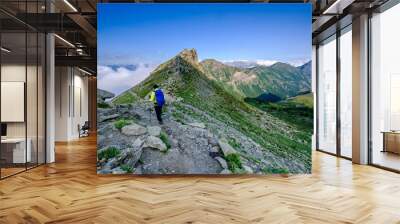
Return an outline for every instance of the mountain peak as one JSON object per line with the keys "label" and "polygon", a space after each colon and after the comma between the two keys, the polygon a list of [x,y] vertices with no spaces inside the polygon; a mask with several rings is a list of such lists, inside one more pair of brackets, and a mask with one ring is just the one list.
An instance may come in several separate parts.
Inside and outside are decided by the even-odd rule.
{"label": "mountain peak", "polygon": [[281,62],[277,62],[273,64],[270,66],[274,68],[285,67],[287,68],[288,67],[295,67],[287,63]]}
{"label": "mountain peak", "polygon": [[167,61],[159,65],[153,72],[153,73],[160,70],[167,68],[172,68],[179,71],[182,66],[185,67],[187,63],[202,71],[202,69],[198,61],[198,57],[197,52],[194,48],[190,49],[185,49],[183,50],[175,56]]}
{"label": "mountain peak", "polygon": [[298,68],[303,69],[304,68],[311,69],[311,60],[307,62],[302,65],[298,66]]}
{"label": "mountain peak", "polygon": [[177,56],[179,56],[189,62],[194,63],[198,63],[198,58],[197,51],[193,48],[191,49],[185,49],[180,52]]}

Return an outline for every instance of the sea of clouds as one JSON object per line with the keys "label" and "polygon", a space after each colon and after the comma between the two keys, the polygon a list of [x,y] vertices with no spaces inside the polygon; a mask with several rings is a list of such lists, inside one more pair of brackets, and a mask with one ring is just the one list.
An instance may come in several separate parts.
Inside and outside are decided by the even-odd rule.
{"label": "sea of clouds", "polygon": [[117,95],[129,89],[142,81],[155,69],[156,65],[141,63],[132,65],[98,65],[98,88],[109,91]]}

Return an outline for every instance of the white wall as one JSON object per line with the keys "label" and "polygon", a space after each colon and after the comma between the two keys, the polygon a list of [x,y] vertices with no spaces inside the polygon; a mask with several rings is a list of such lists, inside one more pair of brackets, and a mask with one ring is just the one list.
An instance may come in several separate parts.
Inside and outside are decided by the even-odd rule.
{"label": "white wall", "polygon": [[[3,64],[1,67],[1,81],[4,82],[14,82],[14,81],[26,83],[26,71],[29,74],[36,73],[36,67],[32,66],[28,66],[16,64]],[[25,137],[25,131],[26,121],[24,122],[7,122],[7,131],[8,137]],[[36,88],[32,89],[33,88],[27,88],[27,106],[36,107]],[[28,138],[30,133],[29,130],[33,129],[36,130],[36,113],[31,113],[31,110],[28,110],[27,116],[29,124],[28,125]],[[30,85],[36,85],[36,80],[28,80]],[[1,110],[6,110],[9,108],[1,108]],[[31,105],[32,101],[35,104]]]}
{"label": "white wall", "polygon": [[68,102],[69,98],[68,94],[70,82],[69,69],[66,67],[56,67],[55,70],[55,128],[55,141],[67,141],[68,139],[69,126],[68,124],[69,110],[68,112],[69,104]]}
{"label": "white wall", "polygon": [[56,67],[56,76],[55,107],[55,141],[69,141],[79,138],[78,125],[83,125],[85,121],[88,121],[88,78],[81,72],[75,68],[69,67]]}
{"label": "white wall", "polygon": [[71,120],[72,124],[72,135],[77,138],[79,134],[77,127],[79,123],[81,126],[86,122],[84,121],[88,121],[88,78],[80,75],[75,75],[74,78],[74,94],[73,99],[74,97],[73,119]]}
{"label": "white wall", "polygon": [[[12,81],[25,82],[26,68],[24,63],[24,65],[12,64],[4,65],[4,63],[1,67],[1,81]],[[7,133],[8,137],[25,137],[25,122],[11,122],[7,123]],[[1,108],[1,110],[7,110],[7,108]]]}
{"label": "white wall", "polygon": [[[30,144],[32,158],[31,162],[36,162],[37,158],[39,163],[44,163],[45,140],[44,138],[45,132],[44,102],[45,98],[44,93],[44,75],[42,72],[42,67],[33,66],[31,65],[25,66],[25,64],[11,63],[13,64],[3,64],[1,67],[2,82],[23,82],[26,86],[26,107],[24,99],[20,107],[16,108],[6,107],[4,105],[1,107],[2,113],[22,113],[22,121],[18,122],[5,122],[7,125],[7,137],[12,138],[24,138],[25,134],[29,140]],[[25,89],[20,89],[19,94],[25,94]],[[2,94],[7,94],[3,88],[2,90]],[[2,98],[8,98],[7,95],[2,95]],[[24,116],[26,111],[26,121]],[[20,110],[18,111],[11,111],[13,110]]]}
{"label": "white wall", "polygon": [[7,82],[1,81],[1,108],[6,108],[1,110],[1,122],[25,122],[24,114],[25,90],[25,82]]}

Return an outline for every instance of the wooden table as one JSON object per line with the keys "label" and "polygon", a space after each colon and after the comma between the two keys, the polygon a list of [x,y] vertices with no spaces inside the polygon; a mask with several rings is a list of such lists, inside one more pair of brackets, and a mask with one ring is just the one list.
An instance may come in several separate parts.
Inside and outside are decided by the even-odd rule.
{"label": "wooden table", "polygon": [[380,133],[384,134],[383,135],[383,151],[381,152],[389,152],[393,153],[400,154],[400,131],[385,131]]}
{"label": "wooden table", "polygon": [[[4,138],[6,139],[1,139],[2,150],[1,157],[2,160],[5,160],[5,163],[20,164],[27,162],[31,162],[31,140],[30,138],[24,139],[26,138]],[[24,141],[27,141],[27,146],[25,151],[25,148],[26,142]]]}

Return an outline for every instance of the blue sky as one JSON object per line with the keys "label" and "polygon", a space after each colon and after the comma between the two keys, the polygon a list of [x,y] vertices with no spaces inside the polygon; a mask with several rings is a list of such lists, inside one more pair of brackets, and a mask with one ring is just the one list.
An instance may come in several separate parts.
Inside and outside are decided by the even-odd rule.
{"label": "blue sky", "polygon": [[186,4],[113,4],[98,4],[98,63],[102,66],[114,64],[140,64],[151,68],[169,59],[185,48],[195,48],[201,60],[209,58],[225,61],[245,60],[254,61],[273,61],[290,62],[311,60],[311,4]]}

